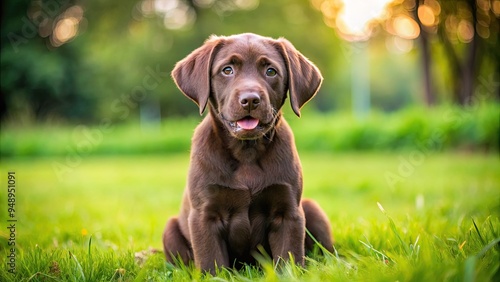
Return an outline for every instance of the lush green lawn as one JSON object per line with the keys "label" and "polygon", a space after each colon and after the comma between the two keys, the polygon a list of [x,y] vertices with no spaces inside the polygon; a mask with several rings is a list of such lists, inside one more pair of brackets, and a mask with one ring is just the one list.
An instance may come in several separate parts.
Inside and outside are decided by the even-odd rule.
{"label": "lush green lawn", "polygon": [[[266,263],[261,271],[250,267],[238,272],[223,270],[216,281],[246,281],[250,280],[273,281],[336,281],[498,281],[500,261],[500,162],[497,154],[435,153],[422,153],[415,150],[401,153],[301,153],[305,182],[304,196],[316,199],[326,211],[331,220],[339,257],[313,258],[304,269],[289,265],[276,272]],[[191,268],[181,269],[167,267],[161,254],[152,255],[141,267],[134,259],[134,253],[150,248],[161,249],[161,232],[168,217],[177,214],[185,181],[188,164],[188,154],[179,155],[110,157],[86,156],[71,168],[62,166],[68,160],[48,158],[22,159],[1,159],[1,213],[0,250],[2,265],[0,272],[0,281],[75,281],[186,280],[211,279]],[[7,171],[16,171],[16,275],[8,274],[9,236],[7,217]],[[383,206],[385,213],[380,209],[377,202]]]}

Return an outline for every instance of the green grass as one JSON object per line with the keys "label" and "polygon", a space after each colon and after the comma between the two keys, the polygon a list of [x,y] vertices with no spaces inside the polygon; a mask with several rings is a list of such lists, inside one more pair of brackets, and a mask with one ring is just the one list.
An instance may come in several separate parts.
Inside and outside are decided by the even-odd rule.
{"label": "green grass", "polygon": [[16,237],[17,251],[15,276],[7,272],[6,261],[9,253],[6,214],[7,193],[0,193],[1,212],[0,247],[1,262],[0,281],[197,281],[491,281],[498,281],[500,273],[500,189],[500,162],[497,154],[443,152],[439,153],[410,150],[397,153],[334,153],[301,151],[305,185],[304,196],[318,201],[330,218],[339,256],[314,257],[307,260],[305,269],[288,263],[278,270],[264,260],[262,268],[246,267],[240,271],[221,269],[215,278],[188,266],[174,268],[164,263],[162,254],[153,254],[141,265],[134,260],[134,253],[144,250],[161,248],[161,233],[167,218],[178,213],[188,166],[188,154],[113,156],[84,156],[72,166],[61,170],[59,164],[66,164],[66,156],[38,158],[2,158],[0,173],[2,190],[6,190],[7,171],[15,171],[17,179],[16,202]]}

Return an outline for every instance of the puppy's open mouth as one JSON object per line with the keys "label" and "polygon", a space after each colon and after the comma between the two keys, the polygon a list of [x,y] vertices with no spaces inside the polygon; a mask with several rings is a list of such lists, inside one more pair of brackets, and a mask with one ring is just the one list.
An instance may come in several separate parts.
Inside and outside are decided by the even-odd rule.
{"label": "puppy's open mouth", "polygon": [[237,130],[252,130],[256,128],[259,124],[259,120],[255,118],[248,116],[234,122],[231,122],[231,126]]}
{"label": "puppy's open mouth", "polygon": [[271,128],[271,124],[273,124],[275,120],[270,123],[266,123],[257,118],[253,117],[249,115],[239,119],[235,121],[226,120],[222,114],[221,117],[226,124],[233,136],[239,139],[254,139],[258,138],[262,136]]}

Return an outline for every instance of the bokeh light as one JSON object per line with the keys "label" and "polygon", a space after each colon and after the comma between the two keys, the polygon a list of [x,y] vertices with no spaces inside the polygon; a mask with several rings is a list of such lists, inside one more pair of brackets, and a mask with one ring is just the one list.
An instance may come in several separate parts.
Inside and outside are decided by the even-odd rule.
{"label": "bokeh light", "polygon": [[430,9],[430,6],[423,4],[425,5],[419,6],[418,11],[418,17],[420,21],[424,26],[428,26],[429,27],[435,25],[437,17],[435,16],[433,11],[431,7]]}
{"label": "bokeh light", "polygon": [[64,10],[59,14],[55,13],[43,8],[42,3],[33,1],[27,11],[27,13],[31,22],[36,28],[39,36],[43,38],[49,37],[49,42],[52,47],[59,47],[75,38],[78,34],[82,27],[82,23],[86,25],[86,20],[84,17],[84,9],[79,5],[74,5]]}
{"label": "bokeh light", "polygon": [[[211,9],[220,15],[237,10],[251,10],[257,8],[259,4],[259,0],[229,0],[225,1],[205,0],[194,0],[191,5],[182,0],[142,0],[137,4],[133,14],[134,18],[138,19],[140,16],[145,17],[159,16],[162,20],[164,27],[171,30],[189,29],[195,24],[197,15],[196,12],[195,7],[202,9]],[[138,10],[140,15],[135,15]]]}
{"label": "bokeh light", "polygon": [[78,20],[73,17],[70,17],[59,20],[56,25],[52,36],[52,40],[53,46],[57,47],[65,43],[73,38],[77,34],[78,28]]}
{"label": "bokeh light", "polygon": [[63,12],[57,19],[53,29],[51,33],[50,40],[52,47],[58,47],[68,42],[74,38],[78,33],[81,22],[84,20],[84,9],[80,6],[76,5],[70,7]]}
{"label": "bokeh light", "polygon": [[493,0],[492,6],[492,10],[495,15],[495,16],[499,17],[500,15],[500,0],[495,0],[494,2]]}
{"label": "bokeh light", "polygon": [[184,1],[176,0],[155,0],[154,3],[154,9],[159,15],[163,16],[163,23],[166,28],[174,30],[185,28],[189,27],[193,25],[196,19],[196,14],[192,7],[188,6]]}
{"label": "bokeh light", "polygon": [[468,43],[471,42],[474,36],[474,29],[472,23],[466,20],[461,20],[458,25],[457,31],[457,35],[459,40],[464,43]]}
{"label": "bokeh light", "polygon": [[394,18],[392,22],[393,27],[396,34],[398,36],[405,39],[415,39],[419,36],[420,32],[420,31],[419,27],[417,23],[414,19],[407,15],[402,14]]}
{"label": "bokeh light", "polygon": [[402,54],[406,53],[412,50],[414,46],[414,41],[396,36],[391,36],[386,38],[386,47],[391,53]]}

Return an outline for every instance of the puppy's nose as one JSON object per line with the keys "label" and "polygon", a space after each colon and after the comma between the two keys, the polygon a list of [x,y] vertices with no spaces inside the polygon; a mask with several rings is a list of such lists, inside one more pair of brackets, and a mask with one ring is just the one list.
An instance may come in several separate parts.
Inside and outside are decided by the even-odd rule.
{"label": "puppy's nose", "polygon": [[256,109],[259,105],[261,101],[260,97],[257,93],[253,92],[245,92],[240,95],[239,100],[240,104],[245,110],[250,111]]}

